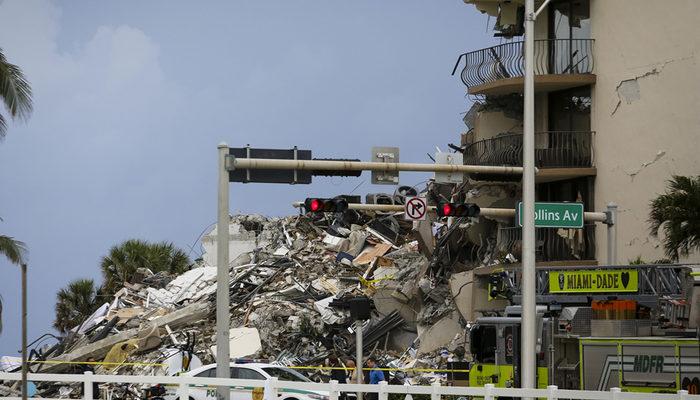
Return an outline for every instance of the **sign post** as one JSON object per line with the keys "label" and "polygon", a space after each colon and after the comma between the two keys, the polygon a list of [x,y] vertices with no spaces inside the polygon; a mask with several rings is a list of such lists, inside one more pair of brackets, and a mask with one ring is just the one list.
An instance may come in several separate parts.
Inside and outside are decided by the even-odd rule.
{"label": "sign post", "polygon": [[[569,228],[578,229],[583,228],[584,222],[584,208],[582,203],[570,203],[536,202],[534,214],[535,227],[544,228]],[[523,227],[523,203],[519,201],[517,211],[517,225]]]}

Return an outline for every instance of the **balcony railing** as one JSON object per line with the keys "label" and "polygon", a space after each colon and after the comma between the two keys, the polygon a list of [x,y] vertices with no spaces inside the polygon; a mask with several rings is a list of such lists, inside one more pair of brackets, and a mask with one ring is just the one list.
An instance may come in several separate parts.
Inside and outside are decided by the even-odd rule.
{"label": "balcony railing", "polygon": [[[536,228],[536,260],[541,262],[554,261],[595,260],[595,224],[590,224],[581,229]],[[522,231],[520,227],[498,228],[497,243],[497,249],[502,255],[513,254],[518,260],[522,259]]]}
{"label": "balcony railing", "polygon": [[[522,77],[524,73],[524,41],[517,41],[503,44],[463,54],[459,56],[452,73],[454,75],[464,57],[465,65],[461,73],[461,78],[465,85],[469,87],[480,85],[502,79],[517,77]],[[546,40],[535,40],[534,49],[534,75],[561,74],[587,74],[592,73],[594,64],[592,51],[594,39],[550,39]]]}
{"label": "balcony railing", "polygon": [[[593,166],[592,139],[594,132],[586,131],[577,132],[565,131],[552,131],[535,133],[535,163],[538,168],[584,168]],[[523,135],[519,133],[514,134],[508,133],[496,137],[475,142],[466,148],[464,154],[464,163],[468,165],[491,165],[522,166],[523,142]]]}

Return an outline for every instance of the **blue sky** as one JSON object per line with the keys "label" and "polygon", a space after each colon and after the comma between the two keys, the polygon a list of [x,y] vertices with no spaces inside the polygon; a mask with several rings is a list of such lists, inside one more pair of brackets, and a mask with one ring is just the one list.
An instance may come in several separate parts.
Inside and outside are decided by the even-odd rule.
{"label": "blue sky", "polygon": [[[0,145],[0,232],[24,240],[29,248],[29,340],[51,330],[56,291],[74,278],[99,278],[98,263],[111,246],[129,238],[170,241],[187,249],[216,215],[216,145],[223,140],[233,147],[241,146],[312,149],[315,157],[339,157],[368,159],[371,146],[400,146],[402,161],[428,162],[427,154],[458,141],[464,127],[460,115],[469,106],[462,83],[449,75],[458,54],[493,44],[486,18],[459,0],[313,1],[95,1],[5,0],[0,3],[0,44],[10,61],[21,66],[34,87],[35,112],[27,124],[11,124],[7,137]],[[231,211],[283,215],[295,212],[288,204],[308,196],[347,193],[360,184],[355,193],[393,192],[394,186],[370,186],[368,172],[359,178],[316,178],[313,185],[231,185]],[[0,354],[17,355],[19,344],[19,271],[0,257],[0,294],[4,300],[4,330],[0,337]],[[421,174],[403,174],[400,181],[412,185],[429,177]]]}

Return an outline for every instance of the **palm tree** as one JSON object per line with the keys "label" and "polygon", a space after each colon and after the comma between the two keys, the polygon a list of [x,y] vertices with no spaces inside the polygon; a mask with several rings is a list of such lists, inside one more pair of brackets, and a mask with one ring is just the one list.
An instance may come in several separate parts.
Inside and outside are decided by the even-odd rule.
{"label": "palm tree", "polygon": [[150,243],[146,241],[135,239],[131,239],[111,248],[108,255],[102,257],[101,268],[104,281],[103,287],[106,295],[112,295],[123,286],[125,282],[131,281],[138,268],[147,268],[155,273],[163,271],[173,274],[179,274],[187,270],[191,263],[188,257],[184,251],[175,247],[172,243],[165,242],[157,243]]}
{"label": "palm tree", "polygon": [[98,289],[92,279],[78,279],[69,283],[67,287],[60,290],[57,294],[57,299],[55,308],[56,314],[56,318],[53,325],[58,331],[64,334],[74,327],[79,325],[94,312],[98,305],[97,298]]}
{"label": "palm tree", "polygon": [[[32,93],[30,85],[19,67],[8,62],[1,48],[0,49],[0,95],[7,111],[13,120],[18,118],[22,120],[27,120],[33,110]],[[0,140],[5,137],[7,129],[7,122],[4,116],[0,113]]]}
{"label": "palm tree", "polygon": [[[4,255],[12,264],[20,265],[25,262],[26,249],[26,245],[22,242],[8,236],[0,235],[0,254]],[[2,332],[2,301],[0,297],[0,332]]]}
{"label": "palm tree", "polygon": [[663,244],[666,256],[674,261],[678,261],[680,256],[687,256],[691,251],[700,250],[700,176],[693,177],[679,176],[674,176],[668,182],[666,193],[660,195],[649,203],[651,208],[649,219],[651,236],[658,237],[659,230],[663,230]]}

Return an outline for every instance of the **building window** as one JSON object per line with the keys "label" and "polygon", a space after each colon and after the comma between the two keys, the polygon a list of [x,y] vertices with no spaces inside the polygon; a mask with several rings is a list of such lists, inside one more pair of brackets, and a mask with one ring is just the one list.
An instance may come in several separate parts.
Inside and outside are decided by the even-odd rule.
{"label": "building window", "polygon": [[590,86],[582,87],[559,91],[549,93],[548,104],[549,131],[586,132],[591,130],[590,116],[591,104],[591,95]]}

